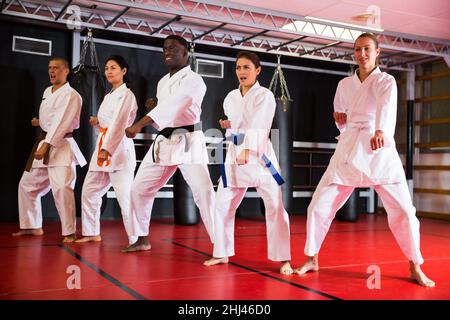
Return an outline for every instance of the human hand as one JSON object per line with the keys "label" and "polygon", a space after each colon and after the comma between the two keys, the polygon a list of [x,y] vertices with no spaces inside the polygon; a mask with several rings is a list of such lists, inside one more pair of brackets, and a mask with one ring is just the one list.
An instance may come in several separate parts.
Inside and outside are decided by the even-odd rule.
{"label": "human hand", "polygon": [[153,98],[149,98],[151,99],[147,99],[145,103],[145,107],[150,111],[154,108],[155,108],[157,104],[157,100]]}
{"label": "human hand", "polygon": [[141,130],[141,128],[136,124],[132,125],[132,126],[125,129],[125,133],[128,138],[134,138]]}
{"label": "human hand", "polygon": [[35,151],[34,158],[37,160],[42,160],[44,157],[50,145],[49,144],[44,142],[36,152]]}
{"label": "human hand", "polygon": [[107,151],[103,149],[99,152],[97,159],[97,163],[99,166],[103,166],[103,163],[108,160],[109,156],[110,158],[110,153]]}
{"label": "human hand", "polygon": [[236,160],[237,164],[239,165],[243,165],[248,163],[249,161],[250,151],[249,149],[245,149],[241,151]]}
{"label": "human hand", "polygon": [[344,125],[345,124],[347,120],[347,116],[346,113],[334,112],[333,111],[333,116],[336,123],[340,125]]}
{"label": "human hand", "polygon": [[89,120],[89,123],[93,126],[95,126],[99,124],[98,118],[94,116],[91,116]]}
{"label": "human hand", "polygon": [[39,119],[35,117],[33,117],[31,121],[31,125],[35,127],[39,126]]}
{"label": "human hand", "polygon": [[384,145],[384,135],[382,130],[376,130],[374,135],[371,139],[370,142],[372,150],[374,150],[374,151],[383,147]]}
{"label": "human hand", "polygon": [[229,120],[225,120],[219,119],[219,123],[222,129],[227,129],[231,128],[231,121]]}

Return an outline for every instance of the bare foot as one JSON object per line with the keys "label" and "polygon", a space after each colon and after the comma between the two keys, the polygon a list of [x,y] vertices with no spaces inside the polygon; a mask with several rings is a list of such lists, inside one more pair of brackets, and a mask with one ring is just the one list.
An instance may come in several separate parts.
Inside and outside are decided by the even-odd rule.
{"label": "bare foot", "polygon": [[319,266],[317,256],[313,256],[315,257],[308,257],[307,261],[300,267],[295,269],[294,268],[294,273],[296,273],[300,275],[304,274],[310,271],[314,271],[315,272],[319,270]]}
{"label": "bare foot", "polygon": [[208,260],[204,261],[203,265],[207,266],[211,266],[219,264],[227,264],[229,262],[229,258],[228,257],[218,258],[214,258],[214,257]]}
{"label": "bare foot", "polygon": [[421,269],[420,265],[416,265],[411,262],[410,263],[410,268],[411,278],[416,281],[420,285],[426,287],[433,287],[435,286],[435,282],[428,278]]}
{"label": "bare foot", "polygon": [[76,235],[74,234],[70,234],[72,235],[68,235],[64,237],[63,242],[64,243],[70,243],[75,241],[76,239]]}
{"label": "bare foot", "polygon": [[289,261],[283,261],[281,264],[280,270],[280,274],[289,275],[291,275],[294,271],[291,266]]}
{"label": "bare foot", "polygon": [[95,242],[99,242],[103,240],[102,239],[100,235],[95,235],[97,236],[85,236],[79,239],[75,240],[76,243]]}
{"label": "bare foot", "polygon": [[121,250],[121,252],[127,253],[130,252],[142,251],[146,251],[151,249],[151,246],[148,241],[148,236],[140,236],[136,242]]}
{"label": "bare foot", "polygon": [[40,236],[44,234],[43,229],[41,228],[37,229],[24,229],[18,232],[12,234],[12,236],[22,236],[27,235],[36,236]]}
{"label": "bare foot", "polygon": [[121,252],[126,253],[140,251],[146,251],[151,249],[151,245],[149,244],[137,244],[135,243],[121,250]]}

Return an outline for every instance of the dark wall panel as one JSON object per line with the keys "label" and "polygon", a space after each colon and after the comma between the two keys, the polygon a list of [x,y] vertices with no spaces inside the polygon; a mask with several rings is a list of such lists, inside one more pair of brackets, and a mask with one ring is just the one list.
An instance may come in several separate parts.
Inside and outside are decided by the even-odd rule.
{"label": "dark wall panel", "polygon": [[[3,137],[2,141],[4,153],[0,159],[0,165],[2,169],[2,176],[0,184],[0,202],[2,206],[2,212],[0,216],[0,220],[18,220],[17,197],[17,187],[34,140],[37,130],[31,126],[30,119],[38,114],[39,107],[44,89],[50,85],[47,70],[49,57],[16,52],[12,52],[12,43],[13,35],[42,39],[52,41],[52,54],[70,59],[70,33],[64,30],[59,30],[42,27],[32,27],[28,25],[11,22],[0,21],[0,39],[2,39],[2,48],[0,52],[0,67],[2,74],[0,81],[0,94],[2,98],[2,109],[3,115],[0,119]],[[43,201],[44,206],[48,206],[49,210],[44,210],[44,217],[56,217],[51,197],[47,196]]]}
{"label": "dark wall panel", "polygon": [[[5,75],[1,80],[0,92],[4,98],[3,103],[5,114],[0,120],[6,137],[4,141],[8,156],[0,158],[5,171],[0,187],[0,199],[5,207],[0,220],[17,220],[17,185],[36,133],[35,129],[30,126],[30,119],[37,114],[42,93],[49,84],[47,73],[48,57],[18,53],[10,51],[13,34],[29,37],[34,37],[53,41],[53,54],[70,58],[71,46],[71,35],[69,31],[9,22],[0,21],[0,35],[4,43],[0,52],[0,64]],[[319,142],[336,142],[334,138],[338,133],[332,118],[333,100],[338,82],[343,76],[290,69],[283,69],[293,101],[290,107],[293,108],[293,140]],[[138,118],[147,113],[144,106],[145,99],[156,96],[156,86],[161,77],[167,72],[162,62],[162,53],[158,52],[107,44],[96,44],[102,70],[105,59],[112,54],[120,54],[126,58],[130,66],[129,74],[131,90],[135,93],[139,106]],[[237,87],[234,62],[224,60],[224,79],[204,78],[207,88],[202,108],[203,129],[218,128],[218,120],[224,117],[222,106],[226,94]],[[153,216],[172,216],[173,206],[170,199],[156,199]],[[303,168],[293,170],[293,185],[305,185],[309,180],[309,173]],[[104,218],[119,218],[120,214],[116,199],[109,199]],[[56,219],[56,211],[53,206],[51,196],[44,198],[44,217]],[[257,215],[261,214],[259,199],[245,199],[241,209],[247,208]],[[264,67],[259,79],[261,85],[268,87],[275,68]],[[304,213],[310,199],[294,199],[294,213]],[[211,165],[210,170],[213,183],[217,184],[219,173],[217,165]],[[317,181],[324,170],[315,170],[312,174],[312,180]],[[310,66],[321,67],[316,60]],[[145,132],[156,132],[151,128],[146,128]],[[300,65],[305,65],[307,59],[303,59]],[[81,123],[81,129],[89,124]],[[92,155],[84,155],[88,160]],[[325,161],[319,158],[320,165]],[[322,68],[328,68],[325,63]]]}

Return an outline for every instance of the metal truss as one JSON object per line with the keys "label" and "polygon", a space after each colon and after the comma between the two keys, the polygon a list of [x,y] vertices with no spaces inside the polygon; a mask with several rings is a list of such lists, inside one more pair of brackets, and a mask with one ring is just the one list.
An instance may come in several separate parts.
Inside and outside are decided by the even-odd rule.
{"label": "metal truss", "polygon": [[[46,1],[34,0],[2,0],[0,10],[2,14],[65,24],[71,29],[80,28],[106,29],[113,31],[156,37],[165,37],[169,34],[178,34],[195,43],[270,53],[274,54],[350,64],[356,64],[353,54],[352,45],[358,35],[366,30],[362,27],[350,27],[334,23],[318,22],[304,16],[294,15],[253,7],[217,1],[165,0],[136,0],[132,1],[112,0],[89,1],[85,0]],[[383,50],[383,54],[380,58],[381,67],[398,70],[409,70],[411,65],[432,59],[450,59],[450,41],[439,40],[431,38],[387,32],[378,33],[380,46]]]}

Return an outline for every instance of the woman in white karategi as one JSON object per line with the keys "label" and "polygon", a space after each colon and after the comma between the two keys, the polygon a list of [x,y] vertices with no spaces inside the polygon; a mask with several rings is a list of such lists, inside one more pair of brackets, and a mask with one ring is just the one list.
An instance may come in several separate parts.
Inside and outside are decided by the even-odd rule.
{"label": "woman in white karategi", "polygon": [[25,170],[19,183],[18,192],[19,216],[21,231],[13,234],[14,236],[31,235],[43,235],[41,198],[51,190],[58,213],[61,221],[63,242],[74,242],[76,235],[76,219],[74,189],[76,178],[76,165],[84,166],[86,161],[73,138],[73,131],[78,129],[82,103],[82,97],[67,83],[67,76],[70,71],[68,62],[64,59],[56,57],[49,61],[48,70],[51,86],[44,91],[39,111],[39,118],[32,118],[32,125],[41,127],[42,131],[34,146]]}
{"label": "woman in white karategi", "polygon": [[[276,103],[273,93],[259,84],[257,77],[261,71],[260,60],[256,54],[248,52],[241,52],[237,55],[236,64],[236,73],[240,86],[228,94],[223,103],[224,112],[228,119],[219,121],[222,128],[227,129],[226,136],[236,137],[235,142],[230,143],[224,166],[225,171],[219,184],[216,196],[215,225],[214,233],[215,237],[213,257],[203,263],[207,266],[228,263],[229,257],[234,255],[234,231],[236,210],[243,199],[248,188],[254,186],[264,201],[267,233],[268,259],[281,262],[280,274],[289,274],[293,272],[289,262],[291,258],[290,251],[290,231],[288,215],[283,205],[281,188],[266,166],[268,159],[272,164],[273,168],[279,173],[279,167],[269,135],[276,108]],[[265,156],[266,162],[261,158]]]}
{"label": "woman in white karategi", "polygon": [[167,182],[179,167],[182,174],[192,191],[195,202],[199,209],[201,218],[212,242],[213,240],[213,216],[215,201],[215,194],[207,166],[209,160],[206,147],[206,140],[200,123],[201,106],[206,90],[206,86],[201,76],[191,70],[189,63],[189,51],[187,41],[179,36],[171,35],[165,38],[163,49],[163,57],[165,66],[170,70],[158,83],[157,90],[157,103],[149,113],[132,126],[126,129],[127,136],[133,137],[147,125],[151,125],[160,131],[158,135],[141,163],[133,183],[132,204],[132,210],[134,226],[134,235],[139,237],[137,242],[121,251],[128,252],[147,250],[151,248],[148,237],[151,214],[155,197],[157,193]]}
{"label": "woman in white karategi", "polygon": [[436,285],[421,270],[420,265],[424,262],[420,250],[419,222],[415,215],[415,211],[400,158],[396,149],[394,138],[397,104],[397,92],[396,81],[391,75],[380,71],[376,64],[380,51],[376,37],[367,33],[359,36],[354,45],[354,52],[359,68],[353,76],[347,77],[339,82],[334,101],[334,118],[338,128],[341,132],[336,150],[327,169],[318,185],[308,208],[307,223],[307,237],[304,252],[308,260],[299,268],[294,271],[299,274],[319,270],[318,253],[336,213],[348,199],[355,187],[373,187],[382,200],[387,213],[389,226],[402,251],[409,261],[411,277],[421,285],[429,287]]}
{"label": "woman in white karategi", "polygon": [[103,195],[113,186],[121,211],[126,232],[128,236],[129,243],[133,243],[137,239],[131,235],[130,196],[136,162],[135,150],[133,140],[125,136],[125,129],[133,123],[136,117],[137,105],[136,99],[133,93],[126,85],[127,80],[128,64],[123,57],[114,54],[105,61],[105,77],[112,87],[110,92],[106,95],[98,111],[97,117],[91,117],[90,123],[99,130],[96,147],[91,159],[89,169],[84,182],[82,192],[82,237],[75,242],[101,241],[100,230],[100,211]]}

